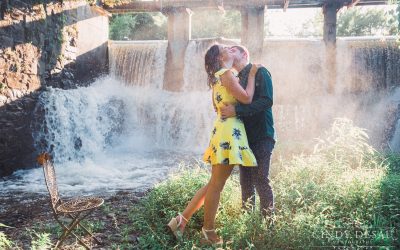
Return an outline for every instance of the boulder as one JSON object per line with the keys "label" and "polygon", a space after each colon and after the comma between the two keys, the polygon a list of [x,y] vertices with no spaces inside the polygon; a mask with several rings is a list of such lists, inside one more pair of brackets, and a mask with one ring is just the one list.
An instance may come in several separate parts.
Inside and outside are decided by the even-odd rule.
{"label": "boulder", "polygon": [[29,80],[28,81],[28,90],[31,91],[38,90],[40,87],[41,86],[39,77],[37,76],[31,76]]}
{"label": "boulder", "polygon": [[6,75],[6,81],[9,88],[14,89],[22,89],[24,88],[21,80],[18,76],[18,74],[14,72],[8,72]]}

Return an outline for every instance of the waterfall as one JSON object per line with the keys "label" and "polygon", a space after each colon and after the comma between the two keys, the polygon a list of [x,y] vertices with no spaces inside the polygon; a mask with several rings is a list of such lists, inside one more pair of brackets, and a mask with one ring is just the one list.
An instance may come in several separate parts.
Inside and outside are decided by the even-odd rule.
{"label": "waterfall", "polygon": [[129,85],[148,87],[157,89],[161,89],[163,85],[164,73],[166,58],[167,41],[145,41],[139,42],[111,41],[109,45],[109,62],[111,75]]}
{"label": "waterfall", "polygon": [[71,90],[51,89],[40,96],[41,103],[45,107],[46,117],[43,127],[35,137],[38,142],[45,141],[51,143],[45,146],[44,151],[53,151],[57,162],[64,162],[72,159],[95,158],[116,145],[127,147],[133,150],[147,152],[155,150],[171,150],[193,152],[199,151],[207,145],[207,141],[214,113],[208,99],[203,97],[203,93],[194,92],[185,94],[173,93],[156,89],[145,89],[137,87],[128,87],[123,85],[110,76],[97,82],[90,87]]}
{"label": "waterfall", "polygon": [[400,67],[397,65],[400,60],[400,54],[395,37],[376,38],[372,37],[363,37],[359,38],[353,37],[351,38],[340,38],[337,42],[338,60],[340,63],[338,69],[338,81],[345,84],[341,86],[345,91],[356,92],[364,92],[373,91],[381,89],[389,89],[400,85],[399,84],[398,79],[400,79]]}
{"label": "waterfall", "polygon": [[216,39],[204,39],[200,40],[191,40],[188,45],[186,49],[185,57],[184,78],[183,92],[194,91],[205,91],[208,89],[207,82],[207,75],[205,71],[204,60],[205,53],[208,47],[209,47],[218,40]]}
{"label": "waterfall", "polygon": [[[205,92],[174,93],[154,88],[145,88],[138,86],[128,86],[110,76],[99,80],[90,86],[69,90],[49,88],[40,97],[38,108],[45,113],[45,121],[39,121],[34,135],[38,150],[52,152],[61,188],[70,193],[78,192],[82,190],[94,192],[129,188],[144,189],[164,178],[169,171],[176,169],[181,161],[200,157],[207,145],[215,115],[209,98],[204,97]],[[42,169],[21,170],[15,174],[19,179],[0,183],[7,190],[45,191]]]}

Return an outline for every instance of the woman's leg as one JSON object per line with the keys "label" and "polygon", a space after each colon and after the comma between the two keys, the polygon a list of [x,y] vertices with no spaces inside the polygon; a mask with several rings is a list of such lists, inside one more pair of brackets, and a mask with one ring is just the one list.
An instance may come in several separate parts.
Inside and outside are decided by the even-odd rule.
{"label": "woman's leg", "polygon": [[[222,191],[226,181],[232,172],[233,166],[229,165],[212,165],[212,173],[211,177],[206,193],[204,203],[204,226],[203,226],[205,230],[210,230],[215,228],[215,218],[219,203],[221,190]],[[214,241],[218,239],[217,233],[213,232],[207,233],[210,240]]]}
{"label": "woman's leg", "polygon": [[[182,213],[183,217],[184,217],[188,220],[190,220],[190,219],[195,212],[203,206],[205,197],[207,190],[208,184],[206,184],[206,185],[199,189],[194,196],[190,201],[183,212]],[[179,227],[181,232],[183,233],[186,225],[187,223],[188,222],[183,219]],[[179,216],[175,217],[178,221],[180,220]]]}

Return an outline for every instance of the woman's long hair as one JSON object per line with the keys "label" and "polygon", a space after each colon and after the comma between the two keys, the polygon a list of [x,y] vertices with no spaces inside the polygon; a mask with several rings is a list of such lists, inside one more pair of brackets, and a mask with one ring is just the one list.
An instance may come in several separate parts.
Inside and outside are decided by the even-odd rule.
{"label": "woman's long hair", "polygon": [[219,49],[219,45],[215,44],[210,47],[207,51],[205,55],[205,69],[207,73],[208,78],[208,82],[207,83],[210,88],[216,83],[218,79],[215,77],[215,73],[221,68],[220,63],[218,59],[218,57],[220,53]]}

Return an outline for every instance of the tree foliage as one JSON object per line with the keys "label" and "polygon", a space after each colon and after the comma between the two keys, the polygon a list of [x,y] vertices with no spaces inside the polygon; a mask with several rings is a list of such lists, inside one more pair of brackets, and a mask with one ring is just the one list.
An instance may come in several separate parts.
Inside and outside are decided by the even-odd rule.
{"label": "tree foliage", "polygon": [[[122,14],[113,16],[110,22],[110,39],[115,40],[150,40],[167,39],[167,18],[161,14],[139,13],[137,14]],[[217,37],[236,38],[240,38],[241,28],[241,19],[240,12],[236,11],[229,11],[225,12],[217,11],[197,11],[192,14],[192,39],[201,38]]]}
{"label": "tree foliage", "polygon": [[192,38],[204,38],[215,37],[236,38],[240,38],[241,30],[241,16],[239,11],[224,11],[226,12],[218,11],[196,11],[192,16]]}
{"label": "tree foliage", "polygon": [[323,25],[324,19],[322,11],[321,11],[308,21],[304,23],[303,22],[302,28],[300,31],[296,31],[294,35],[300,37],[305,37],[322,36],[323,32]]}
{"label": "tree foliage", "polygon": [[[355,7],[348,9],[344,8],[339,12],[337,20],[337,36],[344,36],[390,35],[398,35],[400,22],[400,7],[398,4],[397,8],[386,9],[380,8],[373,8]],[[115,15],[111,18],[110,27],[110,39],[117,40],[155,40],[167,38],[167,17],[159,13],[138,13],[136,14],[125,14]],[[241,16],[239,11],[225,11],[210,10],[206,11],[195,11],[192,15],[192,39],[203,38],[217,37],[234,38],[240,38],[241,30]],[[323,16],[322,11],[308,21],[304,23],[301,30],[295,29],[291,32],[293,36],[303,37],[318,36],[322,36],[323,30]],[[270,36],[272,35],[268,28],[268,22],[265,25],[265,35]]]}
{"label": "tree foliage", "polygon": [[110,39],[115,40],[127,40],[129,37],[136,24],[136,18],[131,15],[114,15],[110,23]]}
{"label": "tree foliage", "polygon": [[113,16],[110,22],[110,39],[115,40],[153,40],[166,39],[167,34],[166,23],[166,18],[160,14],[140,13],[135,14],[122,14]]}
{"label": "tree foliage", "polygon": [[378,34],[385,35],[394,35],[398,32],[397,14],[395,10],[373,9],[372,8],[366,9],[356,7],[340,12],[338,17],[337,28],[337,36],[353,36],[374,35]]}

